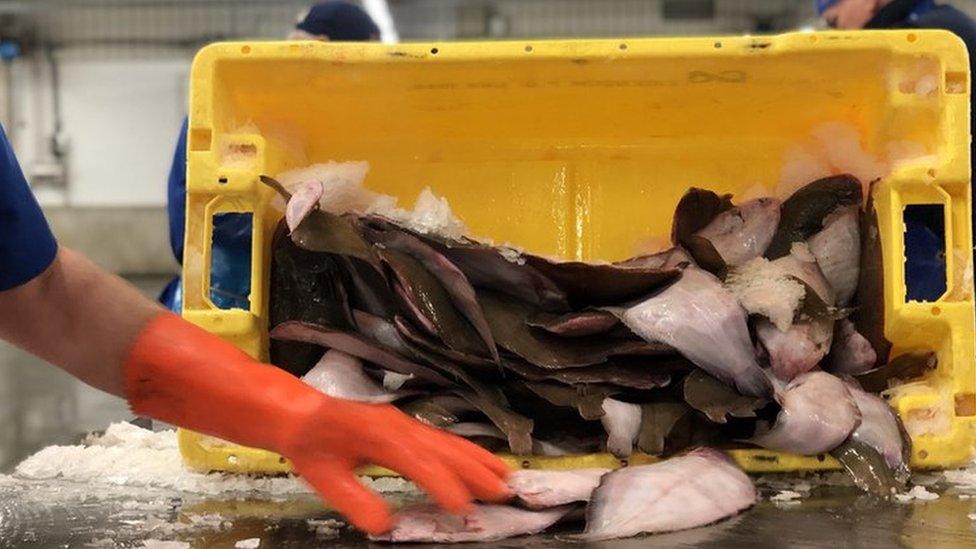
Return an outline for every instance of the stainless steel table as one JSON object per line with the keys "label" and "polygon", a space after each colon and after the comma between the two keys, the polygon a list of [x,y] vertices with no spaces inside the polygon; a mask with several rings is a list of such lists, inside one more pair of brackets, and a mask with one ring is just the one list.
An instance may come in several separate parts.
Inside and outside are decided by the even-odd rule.
{"label": "stainless steel table", "polygon": [[[195,496],[167,490],[104,485],[88,486],[61,480],[27,481],[0,476],[0,547],[141,547],[147,541],[184,541],[190,547],[233,547],[240,541],[258,539],[261,547],[353,547],[376,546],[349,529],[340,527],[336,537],[332,530],[334,516],[309,495],[274,499],[251,496],[235,499]],[[928,488],[943,495],[934,501],[880,502],[847,486],[818,486],[797,503],[773,503],[767,498],[777,491],[764,487],[764,501],[741,516],[713,526],[671,534],[583,545],[560,539],[559,534],[514,539],[503,543],[472,545],[466,547],[694,547],[736,548],[781,547],[871,548],[875,547],[976,548],[976,493],[966,494],[957,487],[937,485]]]}

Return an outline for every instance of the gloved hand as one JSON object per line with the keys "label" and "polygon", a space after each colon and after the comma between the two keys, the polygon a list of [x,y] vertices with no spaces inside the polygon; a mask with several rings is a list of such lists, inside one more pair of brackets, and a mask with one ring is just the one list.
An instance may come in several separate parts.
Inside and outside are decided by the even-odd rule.
{"label": "gloved hand", "polygon": [[391,406],[365,404],[328,397],[278,368],[257,362],[233,346],[167,312],[153,319],[137,336],[125,364],[126,394],[133,412],[241,444],[275,451],[291,460],[296,471],[330,504],[359,528],[371,534],[383,533],[393,527],[389,510],[381,498],[360,484],[353,473],[357,467],[373,463],[401,473],[426,490],[436,502],[451,512],[463,512],[470,508],[472,498],[498,502],[511,497],[504,480],[509,468],[489,452],[465,440],[415,421]]}

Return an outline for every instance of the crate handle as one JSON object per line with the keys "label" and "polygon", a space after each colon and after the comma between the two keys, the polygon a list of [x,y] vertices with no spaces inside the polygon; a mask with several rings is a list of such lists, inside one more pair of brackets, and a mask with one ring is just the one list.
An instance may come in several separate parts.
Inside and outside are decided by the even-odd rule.
{"label": "crate handle", "polygon": [[[200,284],[202,296],[206,304],[213,309],[226,310],[237,309],[253,311],[251,295],[253,289],[255,244],[259,245],[258,220],[249,201],[231,200],[216,196],[204,207],[203,245],[201,277]],[[238,218],[228,217],[223,225],[218,221],[222,216],[243,216]],[[214,260],[222,263],[219,269],[215,269]],[[218,286],[214,284],[214,273],[218,275]],[[246,240],[246,246],[241,246]]]}
{"label": "crate handle", "polygon": [[939,300],[949,289],[949,275],[952,271],[949,257],[953,255],[946,229],[947,213],[943,204],[906,204],[902,210],[905,297],[905,301],[933,302]]}

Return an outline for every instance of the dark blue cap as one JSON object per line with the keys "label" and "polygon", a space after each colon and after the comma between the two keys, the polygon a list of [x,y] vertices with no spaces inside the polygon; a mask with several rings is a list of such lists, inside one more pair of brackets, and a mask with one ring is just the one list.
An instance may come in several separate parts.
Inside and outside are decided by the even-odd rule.
{"label": "dark blue cap", "polygon": [[826,11],[832,7],[840,2],[842,0],[815,0],[815,4],[818,14],[822,15]]}
{"label": "dark blue cap", "polygon": [[370,41],[378,38],[380,33],[379,28],[363,9],[353,4],[342,1],[334,0],[319,3],[313,6],[300,22],[296,24],[296,28],[312,35],[326,36],[331,41]]}

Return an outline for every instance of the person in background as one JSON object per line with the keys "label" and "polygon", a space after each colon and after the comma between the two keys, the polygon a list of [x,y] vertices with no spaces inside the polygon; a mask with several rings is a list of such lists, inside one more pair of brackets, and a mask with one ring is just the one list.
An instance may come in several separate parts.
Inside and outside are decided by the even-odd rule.
{"label": "person in background", "polygon": [[82,255],[57,244],[0,127],[0,338],[40,357],[93,386],[126,399],[134,413],[249,446],[271,450],[291,460],[296,472],[355,526],[373,535],[389,531],[394,522],[383,499],[359,483],[354,470],[370,463],[398,471],[425,489],[438,504],[455,513],[470,510],[472,498],[500,502],[511,496],[504,480],[509,471],[502,461],[477,445],[414,420],[390,405],[365,404],[329,397],[279,368],[258,362],[228,343],[167,311],[117,276],[104,271]]}
{"label": "person in background", "polygon": [[[221,214],[214,219],[210,295],[212,302],[220,308],[249,309],[252,221],[248,214]],[[300,15],[294,28],[288,36],[288,40],[310,40],[352,42],[373,41],[379,40],[380,32],[378,27],[366,12],[356,5],[343,1],[334,0],[318,3]],[[167,188],[170,243],[176,260],[182,265],[185,230],[186,190],[186,149],[188,121],[184,119],[177,142],[169,175]],[[180,313],[182,308],[182,281],[178,275],[162,291],[159,301],[173,312]]]}
{"label": "person in background", "polygon": [[[969,60],[971,74],[976,74],[976,21],[952,5],[938,4],[933,0],[815,0],[818,12],[829,27],[842,30],[875,29],[939,29],[951,32],[961,38],[970,53]],[[906,278],[908,299],[931,301],[938,299],[946,290],[945,254],[943,234],[945,229],[942,214],[938,208],[909,210],[905,215]],[[976,125],[976,109],[970,108],[970,133]]]}

